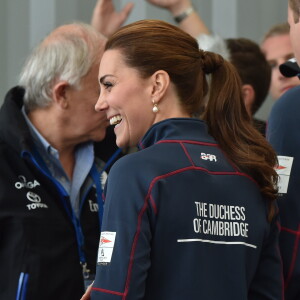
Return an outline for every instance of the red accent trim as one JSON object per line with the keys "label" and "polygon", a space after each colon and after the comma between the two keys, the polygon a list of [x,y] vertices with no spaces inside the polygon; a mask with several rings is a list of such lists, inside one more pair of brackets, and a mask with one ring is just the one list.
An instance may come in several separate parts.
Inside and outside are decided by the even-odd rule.
{"label": "red accent trim", "polygon": [[193,166],[195,166],[194,162],[193,161],[186,148],[183,144],[184,143],[180,143],[180,144],[184,151],[187,157]]}
{"label": "red accent trim", "polygon": [[299,232],[300,227],[300,225],[298,231],[290,229],[291,228],[282,227],[281,225],[280,229],[281,231],[285,231],[295,235],[300,235],[300,230]]}
{"label": "red accent trim", "polygon": [[[279,221],[277,221],[276,224],[280,232],[282,229],[281,225]],[[277,213],[278,213],[278,212],[277,211]]]}
{"label": "red accent trim", "polygon": [[112,291],[100,288],[92,287],[93,292],[94,291],[106,293],[115,295],[119,296],[123,296],[124,294],[120,292]]}
{"label": "red accent trim", "polygon": [[[178,143],[183,147],[184,147],[183,143],[194,144],[199,145],[210,146],[218,148],[228,160],[231,166],[236,170],[236,174],[239,175],[248,177],[248,178],[254,182],[259,186],[259,184],[250,176],[244,173],[238,171],[238,167],[236,166],[234,162],[231,161],[231,159],[229,159],[226,153],[222,150],[218,144],[214,143],[199,142],[195,141],[185,140],[164,140],[160,141],[156,144],[167,143]],[[187,149],[185,152],[189,159],[190,156],[187,153]],[[192,163],[194,166],[193,162]],[[191,159],[190,160],[191,162]]]}
{"label": "red accent trim", "polygon": [[150,197],[151,204],[155,213],[156,215],[157,213],[157,207],[155,202],[151,194]]}
{"label": "red accent trim", "polygon": [[293,270],[294,272],[294,268],[296,261],[297,255],[299,244],[300,234],[299,229],[300,231],[300,225],[298,225],[298,232],[297,232],[295,241],[293,251],[291,263],[289,269],[289,270],[285,283],[285,289],[287,288],[290,280],[292,276]]}
{"label": "red accent trim", "polygon": [[210,174],[219,175],[234,175],[246,177],[252,181],[257,184],[257,183],[253,178],[246,174],[238,171],[231,172],[229,171],[225,172],[221,171],[222,172],[216,171],[210,171],[204,168],[195,166],[190,166],[169,173],[158,177],[159,178],[161,178],[178,173],[188,170],[192,169],[196,170],[200,170]]}
{"label": "red accent trim", "polygon": [[123,295],[122,300],[125,300],[127,296],[129,288],[129,284],[131,276],[132,269],[133,265],[134,255],[138,240],[141,229],[142,217],[148,205],[148,200],[150,197],[150,192],[152,188],[153,184],[151,182],[148,192],[147,196],[145,197],[144,204],[139,214],[138,219],[137,231],[136,231],[135,235],[131,252],[130,256],[130,260],[127,274],[127,278],[125,286],[124,294]]}
{"label": "red accent trim", "polygon": [[214,143],[201,142],[188,140],[163,140],[158,142],[157,143],[157,144],[166,143],[181,143],[179,144],[185,143],[201,145],[217,147],[218,148],[220,148],[218,144]]}

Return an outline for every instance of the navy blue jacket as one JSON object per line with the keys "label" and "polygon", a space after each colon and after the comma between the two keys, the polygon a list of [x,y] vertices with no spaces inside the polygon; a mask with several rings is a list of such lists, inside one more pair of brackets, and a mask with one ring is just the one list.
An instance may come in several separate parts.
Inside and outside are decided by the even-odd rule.
{"label": "navy blue jacket", "polygon": [[282,257],[285,283],[285,300],[299,300],[300,298],[300,199],[300,87],[296,87],[288,91],[274,104],[269,117],[267,129],[267,138],[279,156],[279,163],[278,172],[280,175],[280,196],[278,202],[281,226],[280,239],[280,248]]}
{"label": "navy blue jacket", "polygon": [[[83,272],[80,262],[87,263],[87,268],[95,274],[99,234],[100,234],[97,197],[94,180],[89,176],[86,180],[81,191],[81,203],[80,218],[76,218],[72,211],[69,197],[60,184],[52,178],[45,169],[35,150],[28,126],[21,112],[24,90],[18,87],[10,90],[0,111],[0,265],[0,299],[7,300],[43,300],[66,299],[80,299],[84,291]],[[100,182],[100,172],[105,164],[99,161],[95,165],[97,182]]]}
{"label": "navy blue jacket", "polygon": [[267,203],[262,197],[257,184],[253,179],[238,170],[226,157],[213,138],[208,134],[206,123],[197,119],[169,119],[153,125],[143,138],[140,144],[141,151],[126,156],[117,161],[112,168],[107,182],[104,214],[97,261],[97,272],[91,295],[91,300],[151,300],[211,300],[282,299],[281,265],[278,248],[278,226],[275,218],[271,224],[267,220]]}

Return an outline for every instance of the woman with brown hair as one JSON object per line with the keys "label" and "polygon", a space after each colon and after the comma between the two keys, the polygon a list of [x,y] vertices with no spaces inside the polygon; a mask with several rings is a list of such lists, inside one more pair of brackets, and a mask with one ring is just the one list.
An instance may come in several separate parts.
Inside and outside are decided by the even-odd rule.
{"label": "woman with brown hair", "polygon": [[[99,69],[100,95],[95,110],[105,111],[111,124],[115,126],[116,142],[119,147],[138,145],[140,151],[127,155],[115,163],[110,172],[105,192],[105,207],[97,261],[97,272],[95,281],[92,287],[91,299],[153,299],[157,300],[202,299],[210,300],[281,299],[282,292],[280,258],[277,250],[278,234],[275,200],[277,195],[276,185],[277,177],[274,167],[277,162],[275,153],[260,133],[253,128],[242,99],[240,79],[233,66],[217,54],[200,50],[195,39],[175,26],[156,20],[142,20],[126,26],[117,31],[108,41]],[[207,74],[211,77],[208,85]],[[88,292],[83,299],[88,299]]]}

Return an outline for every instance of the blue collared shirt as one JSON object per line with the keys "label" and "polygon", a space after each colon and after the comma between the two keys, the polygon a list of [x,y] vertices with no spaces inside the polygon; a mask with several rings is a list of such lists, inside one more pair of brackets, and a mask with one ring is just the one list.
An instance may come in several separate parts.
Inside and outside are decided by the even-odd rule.
{"label": "blue collared shirt", "polygon": [[88,142],[80,144],[76,147],[75,152],[75,163],[72,180],[70,180],[63,168],[61,163],[59,159],[59,154],[58,150],[51,146],[48,141],[44,138],[31,122],[28,117],[25,111],[25,109],[23,106],[22,112],[28,125],[34,141],[37,150],[43,159],[48,169],[51,174],[63,187],[69,195],[72,207],[77,217],[79,217],[80,197],[80,190],[90,171],[94,161],[94,150],[92,142]]}

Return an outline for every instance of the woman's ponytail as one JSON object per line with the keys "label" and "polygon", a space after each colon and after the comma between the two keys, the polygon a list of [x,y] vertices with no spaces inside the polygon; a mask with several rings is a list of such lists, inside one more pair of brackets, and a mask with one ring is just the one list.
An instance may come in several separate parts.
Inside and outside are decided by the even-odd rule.
{"label": "woman's ponytail", "polygon": [[[275,152],[263,136],[252,125],[251,118],[248,114],[245,107],[242,95],[241,82],[240,78],[234,66],[219,55],[211,52],[204,52],[202,58],[203,62],[203,71],[207,74],[211,74],[210,90],[208,100],[202,117],[207,123],[210,134],[214,137],[228,157],[240,170],[246,173],[254,179],[260,187],[262,194],[273,203],[277,196],[277,174],[274,168],[277,164],[277,158]],[[269,216],[270,220],[274,214],[274,205],[271,203]]]}

